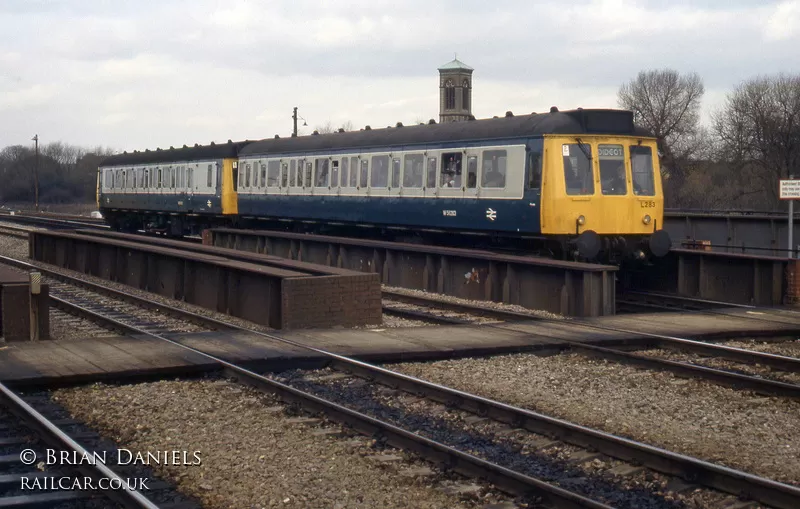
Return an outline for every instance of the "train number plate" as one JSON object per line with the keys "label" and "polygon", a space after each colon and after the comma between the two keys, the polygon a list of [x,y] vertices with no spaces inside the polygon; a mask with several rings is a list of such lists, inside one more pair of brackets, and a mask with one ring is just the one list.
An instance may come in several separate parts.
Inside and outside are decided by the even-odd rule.
{"label": "train number plate", "polygon": [[453,217],[457,216],[457,211],[455,210],[443,210],[443,216],[446,216]]}
{"label": "train number plate", "polygon": [[656,202],[655,201],[651,201],[647,200],[649,201],[640,201],[640,207],[643,208],[653,208],[656,206]]}

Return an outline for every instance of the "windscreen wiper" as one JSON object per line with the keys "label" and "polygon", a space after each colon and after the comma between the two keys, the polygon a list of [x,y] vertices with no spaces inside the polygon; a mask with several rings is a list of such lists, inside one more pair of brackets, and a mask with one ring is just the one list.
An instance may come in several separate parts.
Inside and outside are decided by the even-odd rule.
{"label": "windscreen wiper", "polygon": [[588,160],[592,160],[591,150],[586,144],[582,142],[580,138],[576,138],[579,147],[584,154]]}

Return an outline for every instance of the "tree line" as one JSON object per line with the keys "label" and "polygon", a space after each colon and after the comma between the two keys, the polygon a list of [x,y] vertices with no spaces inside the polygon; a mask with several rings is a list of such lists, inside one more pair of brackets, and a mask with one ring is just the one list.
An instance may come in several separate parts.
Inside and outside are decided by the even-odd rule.
{"label": "tree line", "polygon": [[710,125],[704,126],[700,124],[700,108],[705,89],[701,79],[696,73],[681,74],[671,69],[641,71],[635,78],[621,86],[618,93],[619,106],[633,111],[636,123],[650,130],[657,138],[667,207],[678,208],[774,210],[780,209],[779,180],[792,177],[800,179],[800,74],[780,74],[757,77],[744,81],[727,94],[724,104],[712,113]]}
{"label": "tree line", "polygon": [[0,203],[33,203],[35,199],[34,182],[38,172],[39,204],[88,203],[95,200],[97,169],[100,162],[114,152],[109,149],[100,147],[91,149],[74,146],[59,142],[40,145],[38,159],[34,146],[13,145],[0,149],[0,178],[4,184],[0,188]]}

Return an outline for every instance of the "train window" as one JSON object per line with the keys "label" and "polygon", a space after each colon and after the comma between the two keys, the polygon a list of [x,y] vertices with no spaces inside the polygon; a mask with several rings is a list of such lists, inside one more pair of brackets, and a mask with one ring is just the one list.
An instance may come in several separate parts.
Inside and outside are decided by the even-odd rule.
{"label": "train window", "polygon": [[542,180],[542,161],[541,152],[536,151],[532,151],[528,152],[528,189],[540,189]]}
{"label": "train window", "polygon": [[[269,161],[266,167],[266,187],[278,187],[280,183],[280,175],[281,165],[280,161],[277,160],[273,161]],[[263,181],[264,169],[262,166],[262,179]]]}
{"label": "train window", "polygon": [[[468,156],[467,161],[467,188],[471,189],[475,189],[477,186],[478,162],[478,156]],[[466,88],[465,91],[466,94]]]}
{"label": "train window", "polygon": [[424,167],[424,156],[421,154],[408,154],[404,156],[403,183],[403,187],[410,188],[421,188],[423,179]]}
{"label": "train window", "polygon": [[213,187],[212,174],[212,164],[208,164],[207,167],[207,185],[208,189]]}
{"label": "train window", "polygon": [[238,191],[239,183],[239,170],[238,163],[237,161],[233,161],[232,166],[232,177],[234,192]]}
{"label": "train window", "polygon": [[[261,162],[261,174],[260,183],[259,187],[263,188],[268,186],[267,179],[267,163]],[[274,161],[276,168],[276,172],[275,182],[277,185],[277,175],[279,172],[280,165],[279,161]],[[269,163],[272,164],[273,162]]]}
{"label": "train window", "polygon": [[400,185],[401,161],[399,158],[393,158],[392,163],[392,167],[390,187],[393,188],[398,188]]}
{"label": "train window", "polygon": [[252,164],[250,163],[246,163],[245,182],[244,187],[250,189],[251,179]]}
{"label": "train window", "polygon": [[331,181],[330,186],[333,188],[339,188],[339,161],[333,160],[331,164]]}
{"label": "train window", "polygon": [[349,174],[349,159],[345,156],[341,161],[341,187],[348,187],[349,177],[348,172]]}
{"label": "train window", "polygon": [[486,188],[504,188],[506,179],[507,167],[507,150],[487,150],[482,153],[481,183],[481,187]]}
{"label": "train window", "polygon": [[297,164],[295,160],[291,160],[289,168],[290,168],[289,178],[289,182],[291,187],[295,187],[296,185],[296,164]]}
{"label": "train window", "polygon": [[157,169],[158,174],[157,183],[157,187],[160,188],[162,187],[162,169],[160,168]]}
{"label": "train window", "polygon": [[350,168],[349,187],[353,188],[357,187],[358,175],[359,161],[358,157],[350,157]]}
{"label": "train window", "polygon": [[562,154],[567,195],[594,195],[594,183],[591,156],[592,147],[585,144],[564,144],[562,147]]}
{"label": "train window", "polygon": [[289,169],[288,163],[284,162],[280,163],[281,172],[281,176],[280,187],[284,187],[283,188],[287,187],[288,181],[288,175]]}
{"label": "train window", "polygon": [[297,187],[304,187],[304,182],[303,178],[304,174],[304,159],[303,161],[302,159],[298,161],[297,166]]}
{"label": "train window", "polygon": [[429,157],[428,160],[426,187],[430,189],[435,189],[436,185],[437,157]]}
{"label": "train window", "polygon": [[190,189],[194,188],[193,187],[193,168],[189,168],[188,171],[188,178],[187,187]]}
{"label": "train window", "polygon": [[315,183],[315,187],[327,188],[329,180],[329,172],[330,160],[327,158],[317,158],[315,161],[315,172],[316,178]]}
{"label": "train window", "polygon": [[171,188],[175,189],[177,187],[176,176],[177,171],[176,173],[177,168],[171,168],[170,170]]}
{"label": "train window", "polygon": [[607,195],[623,195],[627,194],[627,189],[624,150],[623,145],[609,144],[598,144],[598,155],[600,175],[601,189],[602,194]]}
{"label": "train window", "polygon": [[362,159],[360,165],[361,170],[360,172],[359,187],[363,188],[367,187],[369,180],[368,181],[369,169],[369,163],[368,159]]}
{"label": "train window", "polygon": [[440,178],[440,187],[459,188],[461,187],[462,177],[462,152],[455,152],[453,153],[446,153],[442,154]]}
{"label": "train window", "polygon": [[312,187],[313,183],[313,166],[310,161],[306,161],[305,166],[306,170],[305,172],[304,181],[307,187]]}
{"label": "train window", "polygon": [[370,187],[375,188],[384,188],[388,186],[389,156],[383,155],[385,156],[372,156],[372,169],[370,181]]}
{"label": "train window", "polygon": [[652,151],[650,147],[640,146],[630,146],[630,155],[632,171],[634,194],[644,196],[655,196],[655,187],[653,161]]}

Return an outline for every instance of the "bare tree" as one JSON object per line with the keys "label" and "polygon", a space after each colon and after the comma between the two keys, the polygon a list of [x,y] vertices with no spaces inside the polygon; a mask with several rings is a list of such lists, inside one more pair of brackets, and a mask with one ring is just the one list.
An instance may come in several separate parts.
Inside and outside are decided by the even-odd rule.
{"label": "bare tree", "polygon": [[724,149],[722,153],[731,170],[749,177],[748,192],[762,192],[770,207],[778,206],[778,180],[793,175],[800,179],[800,75],[779,74],[774,76],[758,77],[744,82],[728,95],[725,106],[714,115],[714,130]]}
{"label": "bare tree", "polygon": [[679,191],[685,180],[691,158],[701,145],[703,134],[698,128],[700,103],[705,90],[700,77],[695,73],[683,75],[672,69],[641,71],[636,78],[621,86],[618,92],[619,105],[634,112],[636,122],[651,131],[657,139],[665,183],[674,204],[679,202]]}
{"label": "bare tree", "polygon": [[352,121],[347,121],[341,124],[340,127],[334,127],[334,125],[329,119],[323,126],[318,126],[314,129],[320,134],[326,134],[336,132],[340,130],[349,131],[353,131],[353,125]]}

